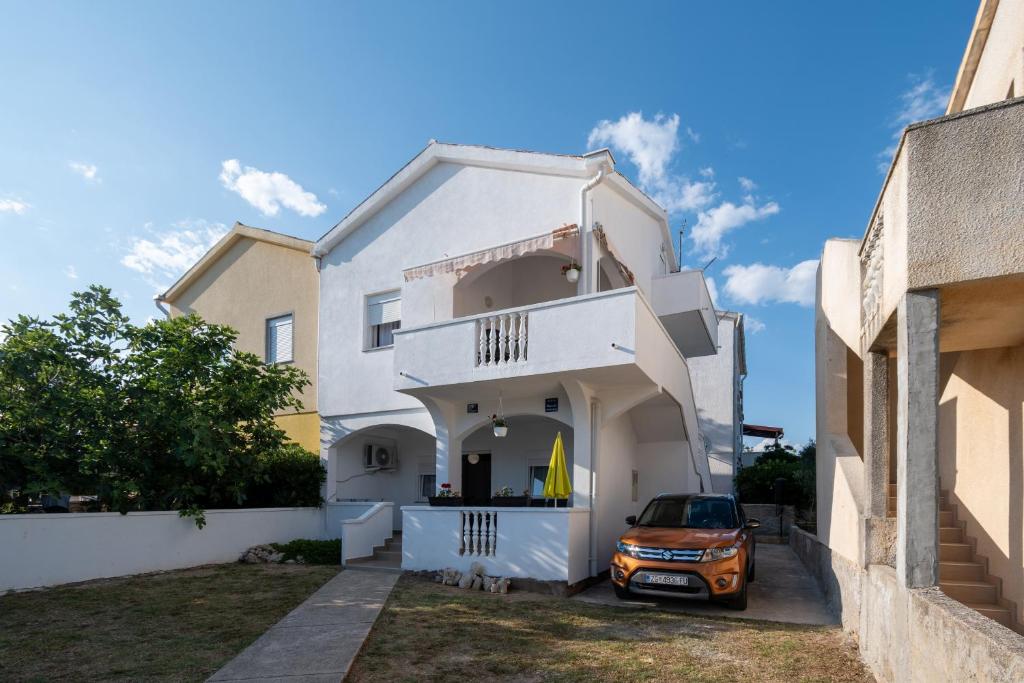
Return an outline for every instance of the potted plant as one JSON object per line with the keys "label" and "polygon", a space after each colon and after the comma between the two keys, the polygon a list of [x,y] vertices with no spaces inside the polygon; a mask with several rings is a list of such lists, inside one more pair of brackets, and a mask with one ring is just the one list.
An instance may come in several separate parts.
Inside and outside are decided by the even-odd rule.
{"label": "potted plant", "polygon": [[508,421],[502,416],[496,414],[491,416],[491,420],[493,429],[494,437],[503,438],[508,434]]}
{"label": "potted plant", "polygon": [[463,498],[460,492],[453,489],[451,483],[446,482],[441,484],[439,493],[435,496],[428,497],[428,501],[431,506],[445,506],[455,507],[463,505]]}
{"label": "potted plant", "polygon": [[513,490],[510,486],[505,486],[495,492],[492,497],[491,502],[491,506],[504,507],[527,507],[529,498],[525,490],[523,495],[515,495]]}
{"label": "potted plant", "polygon": [[573,260],[569,264],[562,266],[561,270],[563,274],[570,283],[577,283],[582,267]]}

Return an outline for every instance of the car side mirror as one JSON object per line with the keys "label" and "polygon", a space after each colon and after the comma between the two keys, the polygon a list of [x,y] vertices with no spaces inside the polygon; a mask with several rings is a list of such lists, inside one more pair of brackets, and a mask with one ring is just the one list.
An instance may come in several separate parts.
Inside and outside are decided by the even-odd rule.
{"label": "car side mirror", "polygon": [[760,521],[756,519],[748,519],[745,528],[748,529],[755,529],[760,527],[761,525]]}
{"label": "car side mirror", "polygon": [[637,517],[634,515],[630,515],[625,518],[626,523],[630,525],[631,526],[636,526],[637,521]]}

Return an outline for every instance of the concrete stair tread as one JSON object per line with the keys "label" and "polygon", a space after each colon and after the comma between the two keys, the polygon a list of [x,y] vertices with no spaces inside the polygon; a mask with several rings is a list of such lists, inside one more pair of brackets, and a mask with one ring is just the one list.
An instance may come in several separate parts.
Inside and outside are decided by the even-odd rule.
{"label": "concrete stair tread", "polygon": [[983,581],[957,580],[942,580],[940,583],[940,587],[953,586],[978,587],[990,587],[994,588],[994,585]]}
{"label": "concrete stair tread", "polygon": [[980,567],[983,566],[981,562],[972,561],[956,560],[940,560],[940,565],[948,565],[958,567],[976,566]]}

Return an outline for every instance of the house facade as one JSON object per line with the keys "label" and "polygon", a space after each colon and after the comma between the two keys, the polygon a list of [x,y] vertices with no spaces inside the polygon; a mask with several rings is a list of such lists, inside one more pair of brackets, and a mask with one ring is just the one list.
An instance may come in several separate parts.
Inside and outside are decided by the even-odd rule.
{"label": "house facade", "polygon": [[305,371],[311,382],[299,395],[303,408],[302,412],[282,411],[275,419],[288,437],[314,453],[319,452],[319,417],[317,411],[317,373],[316,362],[318,295],[317,273],[308,255],[313,243],[302,239],[236,223],[230,231],[156,301],[167,305],[170,316],[195,313],[206,320],[230,326],[238,332],[235,348],[255,354],[269,363],[289,363]]}
{"label": "house facade", "polygon": [[[818,504],[817,537],[804,549],[825,580],[847,628],[857,632],[864,657],[883,680],[1021,680],[1024,676],[1024,641],[1017,635],[1024,620],[1024,416],[1024,99],[1016,98],[1024,81],[1024,1],[1019,0],[982,1],[945,117],[910,125],[903,134],[862,240],[829,239],[820,258],[816,319]],[[940,655],[953,642],[971,657]]]}
{"label": "house facade", "polygon": [[[615,160],[607,150],[577,156],[544,154],[433,142],[313,246],[320,284],[318,405],[321,416],[321,455],[328,469],[327,500],[354,505],[376,501],[379,515],[391,515],[391,528],[403,531],[402,568],[410,570],[465,569],[478,560],[493,574],[574,584],[605,570],[625,519],[661,491],[716,491],[690,369],[692,359],[716,354],[720,327],[701,271],[678,271],[665,212],[615,170]],[[495,507],[491,497],[502,486],[540,498],[554,439],[562,434],[573,492],[564,507]],[[462,493],[461,507],[427,505],[443,483]],[[491,417],[507,420],[508,436],[496,437]]]}
{"label": "house facade", "polygon": [[701,427],[715,491],[720,492],[734,492],[734,477],[740,467],[743,450],[743,383],[747,374],[743,315],[735,312],[717,310],[718,326],[718,346],[716,354],[688,359],[692,377]]}

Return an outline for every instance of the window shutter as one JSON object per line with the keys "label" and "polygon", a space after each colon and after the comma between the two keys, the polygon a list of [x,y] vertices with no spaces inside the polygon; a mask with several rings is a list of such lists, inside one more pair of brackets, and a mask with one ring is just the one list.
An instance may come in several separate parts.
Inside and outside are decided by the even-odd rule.
{"label": "window shutter", "polygon": [[289,315],[267,320],[267,363],[289,362],[293,361],[293,317]]}
{"label": "window shutter", "polygon": [[401,320],[401,302],[400,293],[396,291],[372,296],[368,298],[368,324],[372,326],[388,323],[397,322]]}

